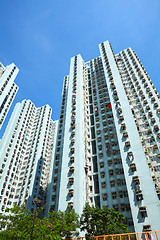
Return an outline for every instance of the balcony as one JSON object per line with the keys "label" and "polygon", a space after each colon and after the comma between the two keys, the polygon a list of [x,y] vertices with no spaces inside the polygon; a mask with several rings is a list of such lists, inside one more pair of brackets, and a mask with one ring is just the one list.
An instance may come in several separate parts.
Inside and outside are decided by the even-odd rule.
{"label": "balcony", "polygon": [[131,146],[130,143],[130,141],[126,141],[125,143],[125,147],[127,147],[127,148]]}
{"label": "balcony", "polygon": [[121,123],[121,130],[125,130],[126,128],[126,126],[124,122],[122,125]]}
{"label": "balcony", "polygon": [[75,139],[72,139],[71,142],[72,146],[75,142]]}
{"label": "balcony", "polygon": [[139,201],[143,200],[143,195],[141,190],[137,190],[139,191],[136,191],[136,197],[137,201]]}
{"label": "balcony", "polygon": [[120,115],[119,118],[122,122],[124,119],[123,115]]}
{"label": "balcony", "polygon": [[70,197],[73,197],[74,190],[73,189],[69,189],[69,192],[68,193]]}
{"label": "balcony", "polygon": [[154,131],[157,132],[159,131],[159,129],[158,125],[155,125],[154,127]]}
{"label": "balcony", "polygon": [[149,93],[150,92],[150,88],[148,87],[147,86],[146,91]]}
{"label": "balcony", "polygon": [[134,163],[130,163],[130,167],[132,171],[132,172],[136,171],[136,164]]}
{"label": "balcony", "polygon": [[155,118],[152,118],[151,121],[154,125],[155,122]]}
{"label": "balcony", "polygon": [[117,113],[120,114],[122,113],[122,109],[120,107],[117,109]]}
{"label": "balcony", "polygon": [[76,106],[72,106],[72,111],[74,112],[76,110]]}
{"label": "balcony", "polygon": [[69,170],[72,174],[74,171],[74,167],[72,165],[69,169]]}
{"label": "balcony", "polygon": [[151,231],[151,226],[149,225],[144,225],[143,227],[143,231],[146,232]]}
{"label": "balcony", "polygon": [[154,151],[158,150],[158,146],[155,144],[153,147],[153,151]]}
{"label": "balcony", "polygon": [[[148,104],[146,107],[146,110],[150,110],[150,108]],[[147,102],[145,99],[144,103],[148,103]],[[145,101],[146,101],[146,102],[145,102]]]}
{"label": "balcony", "polygon": [[114,97],[115,101],[118,101],[119,100],[118,96],[116,96]]}
{"label": "balcony", "polygon": [[147,217],[147,211],[145,206],[141,206],[143,207],[139,207],[139,212],[140,212],[142,217],[144,218]]}
{"label": "balcony", "polygon": [[72,157],[74,156],[70,157],[70,162],[73,163],[74,161],[74,157]]}
{"label": "balcony", "polygon": [[158,107],[158,103],[154,103],[154,106],[155,108]]}
{"label": "balcony", "polygon": [[75,150],[76,149],[72,147],[70,150],[70,153],[73,154],[74,154]]}
{"label": "balcony", "polygon": [[160,109],[157,109],[157,113],[160,117]]}
{"label": "balcony", "polygon": [[73,121],[71,124],[71,128],[74,129],[75,129],[75,123]]}
{"label": "balcony", "polygon": [[73,207],[73,202],[68,202],[68,206],[70,207]]}
{"label": "balcony", "polygon": [[141,96],[142,99],[145,99],[145,97],[143,93]]}
{"label": "balcony", "polygon": [[153,114],[150,110],[150,112],[148,112],[148,116],[151,117],[153,116]]}
{"label": "balcony", "polygon": [[139,184],[139,177],[138,176],[134,176],[133,175],[132,180],[134,183],[135,184]]}
{"label": "balcony", "polygon": [[112,176],[114,175],[114,171],[113,170],[109,170],[109,175]]}
{"label": "balcony", "polygon": [[123,132],[123,136],[124,138],[128,137],[128,133],[127,132]]}
{"label": "balcony", "polygon": [[115,90],[116,88],[114,84],[112,84],[112,90]]}
{"label": "balcony", "polygon": [[72,177],[70,177],[69,180],[70,185],[73,185],[74,182],[74,178]]}

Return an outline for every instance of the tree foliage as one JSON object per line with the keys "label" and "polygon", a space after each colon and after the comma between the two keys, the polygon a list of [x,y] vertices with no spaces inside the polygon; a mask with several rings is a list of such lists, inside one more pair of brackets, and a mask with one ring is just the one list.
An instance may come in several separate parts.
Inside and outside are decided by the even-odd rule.
{"label": "tree foliage", "polygon": [[39,218],[38,215],[44,208],[38,209],[33,213],[32,213],[24,208],[24,206],[15,206],[11,209],[7,209],[5,214],[0,216],[0,224],[1,230],[0,235],[0,239],[20,240],[39,239],[59,240],[63,237],[67,237],[69,239],[74,235],[78,234],[76,230],[79,226],[78,216],[72,208],[67,211],[63,212],[50,212],[47,218]]}
{"label": "tree foliage", "polygon": [[97,207],[92,207],[88,204],[86,204],[84,208],[83,213],[81,216],[80,223],[80,228],[81,230],[86,232],[86,237],[103,235],[116,234],[124,233],[128,232],[127,226],[126,224],[126,220],[122,213],[120,213],[114,210],[107,207],[103,207],[103,209],[101,209]]}
{"label": "tree foliage", "polygon": [[78,234],[77,229],[79,226],[79,216],[76,214],[74,209],[69,208],[69,210],[67,211],[61,212],[63,211],[56,212],[52,211],[54,212],[49,213],[48,217],[48,221],[52,224],[57,225],[57,229],[59,230],[59,235],[62,237],[67,237],[65,238],[70,239],[74,236],[77,236]]}
{"label": "tree foliage", "polygon": [[113,209],[109,209],[107,206],[102,209],[89,206],[87,203],[82,213],[79,226],[79,217],[75,212],[74,209],[69,208],[68,211],[62,212],[63,211],[55,212],[53,211],[48,214],[48,217],[42,218],[38,217],[43,208],[37,209],[33,212],[27,211],[24,206],[15,206],[11,209],[6,209],[4,214],[0,216],[0,239],[5,240],[27,240],[42,239],[55,240],[59,240],[63,237],[69,239],[78,235],[77,229],[80,227],[80,231],[85,231],[87,239],[88,237],[93,236],[124,233],[128,232],[126,221],[122,213],[117,212]]}

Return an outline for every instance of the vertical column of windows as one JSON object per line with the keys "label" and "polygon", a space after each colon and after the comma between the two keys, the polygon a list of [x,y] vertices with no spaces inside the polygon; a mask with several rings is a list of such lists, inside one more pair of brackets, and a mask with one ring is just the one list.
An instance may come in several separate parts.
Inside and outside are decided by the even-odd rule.
{"label": "vertical column of windows", "polygon": [[[15,125],[11,139],[9,143],[5,159],[4,160],[7,164],[6,166],[8,170],[7,169],[7,174],[5,178],[4,188],[2,192],[0,193],[2,194],[1,199],[4,197],[4,205],[2,205],[1,209],[3,212],[7,205],[9,205],[16,204],[19,196],[17,195],[20,191],[21,185],[22,185],[21,180],[23,179],[21,175],[21,169],[23,172],[25,162],[23,160],[23,155],[26,149],[25,145],[22,148],[22,143],[18,133],[21,132],[21,126],[22,124],[24,128],[25,126],[21,122],[21,117],[25,107],[26,102],[24,102],[23,106],[16,124]],[[16,136],[17,141],[13,140]],[[6,191],[5,193],[5,189],[6,187]],[[10,161],[8,160],[11,159]]]}
{"label": "vertical column of windows", "polygon": [[[57,142],[55,152],[55,156],[53,169],[52,180],[52,192],[50,202],[51,200],[50,207],[50,211],[55,210],[57,206],[58,202],[58,198],[59,184],[60,179],[58,173],[59,172],[60,172],[63,147],[62,140],[63,142],[64,136],[65,116],[67,104],[68,79],[67,75],[64,79],[63,93],[62,96],[61,110],[60,115],[58,127]],[[52,146],[53,148],[53,145]]]}
{"label": "vertical column of windows", "polygon": [[[160,156],[159,147],[159,137],[160,137],[158,124],[156,124],[156,121],[151,110],[147,100],[143,93],[143,91],[140,86],[139,82],[143,82],[145,89],[148,85],[145,79],[136,62],[132,54],[128,48],[129,59],[131,58],[133,65],[128,64],[129,62],[125,52],[122,51],[123,55],[117,58],[117,62],[119,69],[121,73],[123,85],[131,107],[132,113],[136,123],[138,132],[145,152],[147,161],[153,177],[155,184],[155,188],[158,196],[160,199],[160,171],[159,160]],[[149,93],[148,99],[152,105],[155,100],[151,91]],[[136,170],[136,167],[134,163],[131,163],[132,170]],[[138,72],[138,76],[135,75],[135,71]],[[124,57],[124,61],[122,60],[122,56]],[[134,65],[135,69],[132,69]],[[128,72],[127,70],[126,66],[128,68]],[[157,104],[154,108],[156,108]]]}
{"label": "vertical column of windows", "polygon": [[[16,68],[16,66],[14,66],[12,70],[10,72],[8,76],[3,84],[3,85],[0,90],[0,96],[2,94],[5,89],[13,74]],[[4,73],[5,73],[6,69],[3,69],[3,71],[1,71],[1,78]]]}
{"label": "vertical column of windows", "polygon": [[[111,151],[107,151],[111,157],[108,161],[108,168],[110,180],[111,194],[113,207],[116,209],[119,209],[119,211],[123,211],[125,215],[128,219],[131,219],[131,215],[129,202],[126,185],[125,182],[124,173],[122,163],[120,156],[120,151],[118,146],[118,151],[117,153],[115,152],[118,156],[116,156],[116,159],[112,159],[112,154],[115,155],[114,154],[114,152],[112,153],[109,152]],[[131,146],[130,142],[128,138],[128,133],[127,133],[123,115],[121,105],[119,101],[119,98],[112,74],[111,66],[110,66],[108,58],[106,53],[104,44],[101,45],[101,46],[103,54],[103,58],[105,63],[106,72],[108,73],[109,85],[109,87],[111,90],[115,105],[111,107],[111,111],[114,106],[116,109],[117,115],[119,119],[119,124],[120,128],[119,130],[122,134],[122,136],[124,144],[124,148],[128,151],[130,150]],[[114,143],[117,147],[118,143],[118,142],[116,133],[115,132],[115,136],[111,136],[111,138],[107,136],[105,137],[108,142],[108,138],[111,139],[111,144],[107,150],[113,149]],[[122,202],[122,198],[126,198],[125,202],[127,203],[123,204]],[[117,167],[116,165],[119,161],[121,167]],[[112,142],[114,137],[116,141]],[[122,173],[122,177],[118,178],[120,177],[117,175],[121,175]],[[119,186],[123,186],[123,189]],[[113,115],[112,113],[112,117],[113,119]],[[116,129],[115,127],[114,125],[114,129]],[[112,164],[114,164],[113,166],[112,168]]]}
{"label": "vertical column of windows", "polygon": [[[94,198],[94,203],[95,205],[100,207],[100,203],[99,186],[98,174],[97,161],[97,151],[95,135],[95,118],[94,114],[98,115],[98,109],[97,102],[95,102],[97,99],[96,94],[97,92],[95,82],[96,79],[95,74],[94,61],[90,61],[90,92],[89,90],[90,95],[89,97],[91,101],[90,109],[91,127],[91,134],[92,152],[92,160],[93,164],[92,177],[90,183],[90,194],[91,202],[93,202],[92,198],[93,200]],[[96,109],[96,114],[95,112]],[[96,103],[96,107],[95,105]]]}
{"label": "vertical column of windows", "polygon": [[88,90],[88,79],[87,66],[88,65],[84,64],[83,69],[83,89],[84,107],[84,135],[85,153],[85,164],[84,169],[85,167],[86,186],[86,201],[89,202],[90,200],[90,182],[91,176],[90,172],[92,172],[91,159],[91,152],[90,135],[90,131],[89,124],[90,126],[89,117],[89,107]]}
{"label": "vertical column of windows", "polygon": [[0,126],[1,126],[8,112],[10,105],[11,105],[14,98],[18,90],[18,88],[15,83],[13,83],[9,91],[8,92],[8,93],[4,99],[0,107]]}
{"label": "vertical column of windows", "polygon": [[[119,209],[119,211],[127,212],[126,214],[130,217],[130,209],[129,202],[124,204],[121,203],[121,198],[128,198],[127,191],[125,184],[123,169],[117,140],[116,132],[114,133],[114,123],[112,111],[110,101],[108,97],[108,91],[105,82],[103,69],[101,59],[97,59],[97,63],[95,60],[94,62],[96,77],[97,88],[92,84],[93,89],[94,105],[95,103],[94,109],[96,126],[97,128],[96,133],[97,137],[96,142],[99,155],[98,154],[99,162],[100,181],[101,187],[103,204],[107,206],[107,193],[108,189],[107,184],[110,183],[110,192],[112,199],[113,206],[115,209]],[[107,179],[107,175],[105,173],[105,168],[107,167],[109,175],[109,179]],[[106,158],[108,161],[103,160]],[[109,73],[111,76],[110,70]],[[107,191],[106,189],[107,186]]]}
{"label": "vertical column of windows", "polygon": [[77,88],[77,56],[75,56],[74,63],[73,83],[72,90],[72,95],[71,112],[71,121],[70,128],[71,132],[70,143],[70,154],[69,152],[70,158],[69,166],[68,179],[68,206],[73,207],[74,188],[74,169],[75,151],[75,144],[76,120],[76,106]]}

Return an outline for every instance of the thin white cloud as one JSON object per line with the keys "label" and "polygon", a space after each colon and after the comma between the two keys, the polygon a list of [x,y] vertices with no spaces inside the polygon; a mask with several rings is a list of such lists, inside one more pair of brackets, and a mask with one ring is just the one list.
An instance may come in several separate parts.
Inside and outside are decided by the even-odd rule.
{"label": "thin white cloud", "polygon": [[32,36],[34,43],[37,47],[44,51],[48,53],[50,51],[51,51],[53,45],[52,44],[49,37],[47,36],[43,33],[41,33],[37,31],[35,31]]}

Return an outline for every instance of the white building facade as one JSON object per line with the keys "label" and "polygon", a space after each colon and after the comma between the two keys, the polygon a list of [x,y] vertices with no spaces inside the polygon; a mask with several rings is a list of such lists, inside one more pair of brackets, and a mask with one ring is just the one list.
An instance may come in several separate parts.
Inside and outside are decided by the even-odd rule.
{"label": "white building facade", "polygon": [[48,198],[48,210],[66,210],[68,206],[72,206],[78,214],[81,214],[84,206],[86,202],[100,207],[107,206],[123,213],[127,220],[128,227],[133,231],[160,230],[160,224],[160,136],[159,132],[160,110],[159,96],[153,84],[148,75],[134,51],[129,48],[115,55],[109,42],[105,42],[99,45],[100,51],[100,56],[86,63],[79,54],[71,59],[69,76],[65,77],[62,96],[62,103],[58,128],[54,162],[52,173],[52,183],[50,186],[50,194]]}
{"label": "white building facade", "polygon": [[7,114],[13,101],[16,94],[18,90],[18,86],[14,83],[14,81],[19,71],[18,69],[13,63],[8,66],[5,67],[1,62],[0,64],[0,129],[1,129]]}
{"label": "white building facade", "polygon": [[33,211],[36,206],[40,206],[46,203],[46,198],[47,186],[49,179],[50,166],[52,162],[52,157],[54,154],[54,143],[56,135],[56,130],[57,122],[53,122],[51,119],[51,109],[48,105],[38,108],[29,100],[23,100],[21,103],[17,103],[12,114],[2,139],[0,147],[0,160],[1,158],[0,167],[0,188],[1,190],[0,195],[0,211],[3,212],[7,207],[11,207],[15,204],[19,205],[24,204]]}
{"label": "white building facade", "polygon": [[17,103],[0,144],[0,202],[0,212],[4,211],[6,207],[11,207],[15,204],[25,203],[27,208],[34,210],[35,206],[40,206],[46,203],[44,215],[53,210],[65,211],[69,206],[74,208],[77,214],[81,215],[86,202],[92,205],[100,207],[107,206],[123,213],[126,218],[129,229],[136,232],[160,230],[160,109],[159,95],[142,64],[134,51],[129,48],[115,55],[109,42],[107,41],[99,45],[100,56],[86,63],[79,54],[71,59],[69,75],[64,78],[61,107],[59,120],[54,122],[51,119],[51,108],[47,105],[37,109],[30,100],[25,100],[21,103]]}

